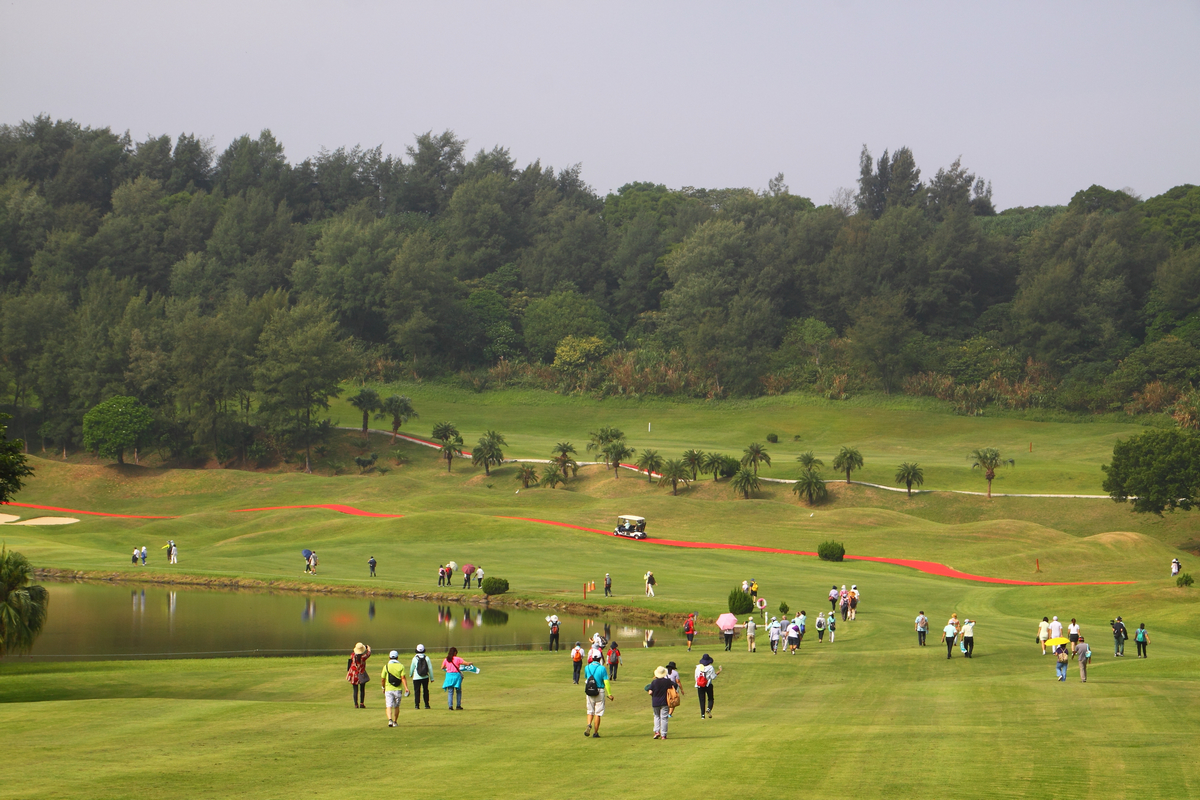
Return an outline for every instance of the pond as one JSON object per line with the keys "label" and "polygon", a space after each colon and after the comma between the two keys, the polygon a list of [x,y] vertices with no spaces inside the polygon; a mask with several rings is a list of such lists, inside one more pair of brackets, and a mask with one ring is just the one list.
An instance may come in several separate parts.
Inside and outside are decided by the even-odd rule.
{"label": "pond", "polygon": [[[420,642],[432,653],[444,652],[451,645],[463,650],[547,649],[549,640],[546,610],[497,608],[407,600],[319,594],[218,590],[148,585],[45,582],[51,598],[47,623],[29,656],[9,656],[4,660],[133,659],[137,658],[314,655],[347,652],[360,640],[379,653],[394,649],[411,653]],[[587,640],[596,630],[620,643],[622,649],[680,643],[684,639],[678,630],[653,629],[604,620],[594,620],[560,613],[562,649],[569,650],[576,640]]]}

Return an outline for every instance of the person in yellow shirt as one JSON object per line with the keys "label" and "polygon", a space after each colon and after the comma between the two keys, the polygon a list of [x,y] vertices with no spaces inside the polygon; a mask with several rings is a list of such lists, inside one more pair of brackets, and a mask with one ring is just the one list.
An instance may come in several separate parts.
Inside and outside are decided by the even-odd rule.
{"label": "person in yellow shirt", "polygon": [[401,700],[409,694],[407,675],[404,665],[400,663],[398,651],[392,650],[389,654],[389,659],[381,674],[381,685],[384,690],[388,727],[397,727]]}

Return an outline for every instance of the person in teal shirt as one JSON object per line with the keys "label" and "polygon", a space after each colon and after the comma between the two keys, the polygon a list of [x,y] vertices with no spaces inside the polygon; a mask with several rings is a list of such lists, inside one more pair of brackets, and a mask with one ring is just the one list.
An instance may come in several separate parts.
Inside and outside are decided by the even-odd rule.
{"label": "person in teal shirt", "polygon": [[[590,655],[589,663],[584,670],[584,678],[587,716],[587,726],[585,730],[585,737],[599,738],[599,728],[605,709],[605,701],[612,698],[608,673],[603,663],[603,655],[597,650],[593,650]],[[590,678],[600,692],[595,696],[586,693],[586,688]]]}

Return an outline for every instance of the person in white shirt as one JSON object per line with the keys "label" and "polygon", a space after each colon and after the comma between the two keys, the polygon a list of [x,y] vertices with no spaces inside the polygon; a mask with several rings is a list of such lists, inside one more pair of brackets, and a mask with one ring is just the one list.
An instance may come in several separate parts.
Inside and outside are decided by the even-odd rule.
{"label": "person in white shirt", "polygon": [[1075,651],[1075,646],[1079,641],[1081,634],[1081,627],[1073,617],[1067,627],[1068,637],[1071,645],[1068,649],[1070,657],[1074,659]]}
{"label": "person in white shirt", "polygon": [[756,645],[755,641],[756,637],[756,624],[752,615],[744,625],[748,648],[748,652],[756,652]]}
{"label": "person in white shirt", "polygon": [[964,623],[961,629],[962,643],[965,648],[965,658],[972,658],[974,640],[973,631],[975,620],[968,618]]}
{"label": "person in white shirt", "polygon": [[788,626],[787,631],[787,644],[790,654],[794,655],[800,642],[800,631],[799,626],[794,619]]}
{"label": "person in white shirt", "polygon": [[768,628],[769,639],[772,653],[777,655],[779,647],[779,642],[782,626],[776,617],[772,617],[771,622]]}
{"label": "person in white shirt", "polygon": [[954,645],[958,630],[956,626],[949,621],[943,630],[942,641],[947,645],[947,659],[951,658]]}
{"label": "person in white shirt", "polygon": [[1038,630],[1037,639],[1041,646],[1043,655],[1046,655],[1046,643],[1049,638],[1050,624],[1049,619],[1043,616],[1043,620],[1038,625]]}
{"label": "person in white shirt", "polygon": [[918,646],[926,646],[926,638],[929,621],[922,610],[915,619],[915,629],[918,635]]}
{"label": "person in white shirt", "polygon": [[814,626],[817,632],[819,643],[823,643],[826,626],[824,611],[818,613],[818,617],[815,621]]}
{"label": "person in white shirt", "polygon": [[1062,623],[1059,621],[1057,616],[1054,616],[1050,624],[1050,630],[1051,638],[1058,638],[1062,637],[1063,629]]}
{"label": "person in white shirt", "polygon": [[831,603],[831,610],[836,612],[839,597],[839,593],[835,584],[831,589],[828,595],[828,599]]}

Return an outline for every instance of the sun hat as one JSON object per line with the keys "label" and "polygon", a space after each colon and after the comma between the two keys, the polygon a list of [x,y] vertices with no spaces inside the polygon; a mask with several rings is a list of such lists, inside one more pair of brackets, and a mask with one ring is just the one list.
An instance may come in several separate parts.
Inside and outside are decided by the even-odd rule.
{"label": "sun hat", "polygon": [[588,656],[588,661],[601,661],[603,657],[602,652],[598,649],[594,648],[589,651]]}
{"label": "sun hat", "polygon": [[397,650],[392,650],[389,654],[389,658],[394,660],[399,658],[399,654]]}
{"label": "sun hat", "polygon": [[701,658],[699,663],[703,666],[707,666],[713,664],[713,659],[707,654],[703,654]]}
{"label": "sun hat", "polygon": [[667,669],[663,666],[659,666],[655,668],[654,674],[656,678],[665,678],[667,675]]}
{"label": "sun hat", "polygon": [[666,666],[666,669],[669,671],[677,669],[677,664],[673,661],[669,661]]}
{"label": "sun hat", "polygon": [[353,652],[356,654],[363,654],[366,650],[366,646],[360,642],[355,645]]}
{"label": "sun hat", "polygon": [[425,652],[425,648],[423,644],[418,644],[416,648],[416,652],[419,653],[423,653]]}

